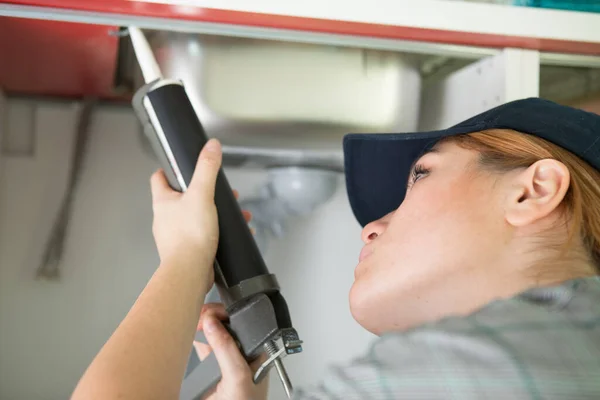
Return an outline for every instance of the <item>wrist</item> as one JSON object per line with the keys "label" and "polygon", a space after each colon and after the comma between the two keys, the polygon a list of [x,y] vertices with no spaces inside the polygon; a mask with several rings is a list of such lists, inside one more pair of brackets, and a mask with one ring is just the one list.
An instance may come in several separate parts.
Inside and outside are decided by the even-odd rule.
{"label": "wrist", "polygon": [[208,251],[203,251],[198,249],[194,250],[188,249],[188,250],[175,252],[166,256],[160,255],[161,260],[160,265],[160,269],[172,269],[177,270],[188,275],[190,279],[197,279],[205,283],[201,286],[206,288],[207,292],[213,284],[214,276],[214,256],[212,252]]}
{"label": "wrist", "polygon": [[209,248],[209,246],[193,246],[187,245],[185,246],[179,246],[163,249],[159,247],[158,251],[161,262],[161,265],[169,265],[178,266],[179,268],[190,267],[202,270],[205,269],[211,269],[216,255],[216,249]]}

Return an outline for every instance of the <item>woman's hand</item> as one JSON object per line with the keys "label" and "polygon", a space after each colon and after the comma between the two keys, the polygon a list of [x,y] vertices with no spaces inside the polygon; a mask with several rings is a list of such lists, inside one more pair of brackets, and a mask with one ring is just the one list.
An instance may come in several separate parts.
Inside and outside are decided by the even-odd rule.
{"label": "woman's hand", "polygon": [[220,321],[226,320],[228,316],[222,304],[210,303],[203,306],[198,327],[198,331],[203,331],[209,344],[195,342],[194,346],[198,352],[200,359],[206,358],[213,351],[222,372],[222,378],[216,387],[205,399],[210,400],[262,400],[267,398],[268,384],[268,377],[264,378],[258,385],[253,383],[253,373],[264,360],[265,356],[261,357],[249,366],[245,360],[232,337]]}
{"label": "woman's hand", "polygon": [[[219,233],[214,195],[217,176],[221,163],[221,147],[217,141],[211,140],[204,147],[199,157],[196,169],[187,191],[183,194],[170,189],[162,170],[152,176],[152,191],[154,215],[153,230],[162,265],[156,271],[124,319],[90,365],[73,393],[72,399],[174,399],[178,398],[193,339],[204,298],[213,281],[213,265]],[[252,389],[249,369],[238,350],[229,346],[233,341],[222,330],[217,321],[216,330],[206,329],[206,333],[225,372],[224,382],[219,387],[219,393],[230,393],[234,389],[243,398]],[[225,394],[223,399],[236,399]]]}
{"label": "woman's hand", "polygon": [[173,190],[169,185],[163,171],[160,170],[153,174],[151,181],[154,217],[153,232],[158,251],[162,264],[174,264],[188,263],[207,266],[209,288],[213,280],[212,260],[215,258],[219,235],[217,214],[214,198],[216,181],[222,158],[221,146],[217,140],[211,139],[206,143],[199,156],[193,177],[186,192],[182,193]]}
{"label": "woman's hand", "polygon": [[[179,266],[183,264],[206,269],[207,292],[214,280],[213,263],[217,249],[219,233],[217,212],[214,200],[217,175],[222,161],[221,147],[218,141],[210,140],[201,151],[193,177],[185,193],[181,193],[173,190],[169,185],[163,171],[157,171],[151,178],[154,216],[153,232],[162,265]],[[225,310],[221,304],[209,304],[202,309],[198,330],[203,330],[209,344],[194,343],[201,359],[206,358],[213,350],[222,371],[222,380],[208,397],[212,400],[266,399],[267,378],[257,386],[253,382],[252,366],[247,364],[234,341],[220,321],[228,318]],[[244,212],[245,219],[249,222],[251,217],[250,213]]]}

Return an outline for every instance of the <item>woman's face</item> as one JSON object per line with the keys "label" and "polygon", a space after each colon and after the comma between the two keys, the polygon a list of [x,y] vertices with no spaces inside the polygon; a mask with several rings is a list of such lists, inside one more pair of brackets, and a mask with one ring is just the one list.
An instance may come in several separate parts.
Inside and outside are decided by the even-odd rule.
{"label": "woman's face", "polygon": [[416,163],[405,199],[398,209],[382,218],[367,225],[361,234],[365,244],[355,271],[355,280],[350,293],[350,305],[353,316],[362,326],[376,334],[392,330],[403,329],[451,314],[471,312],[474,305],[503,292],[503,287],[510,284],[500,271],[495,271],[494,265],[502,256],[502,243],[508,240],[509,227],[503,219],[502,180],[490,173],[482,172],[477,163],[477,153],[460,147],[452,143],[442,143]]}

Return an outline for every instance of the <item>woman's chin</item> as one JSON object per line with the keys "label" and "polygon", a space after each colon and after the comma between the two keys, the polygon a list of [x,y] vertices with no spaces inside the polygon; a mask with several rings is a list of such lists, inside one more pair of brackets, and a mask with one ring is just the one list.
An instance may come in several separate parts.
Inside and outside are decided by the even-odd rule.
{"label": "woman's chin", "polygon": [[377,323],[372,305],[369,299],[369,295],[367,290],[368,286],[363,284],[360,280],[355,280],[349,292],[349,304],[351,313],[356,322],[368,331],[378,336],[382,332],[378,328]]}

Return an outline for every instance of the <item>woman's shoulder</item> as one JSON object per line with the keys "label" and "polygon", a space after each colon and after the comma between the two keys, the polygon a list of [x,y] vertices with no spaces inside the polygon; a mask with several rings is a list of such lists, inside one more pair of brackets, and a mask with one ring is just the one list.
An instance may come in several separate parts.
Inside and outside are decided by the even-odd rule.
{"label": "woman's shoulder", "polygon": [[532,290],[510,299],[499,300],[468,316],[449,318],[404,332],[388,333],[375,340],[365,355],[344,366],[330,368],[318,386],[298,391],[296,399],[410,398],[445,399],[451,397],[465,399],[529,399],[533,398],[556,399],[572,398],[593,399],[600,398],[600,365],[600,350],[600,279],[593,278],[566,282],[555,287]]}
{"label": "woman's shoulder", "polygon": [[468,320],[474,319],[484,324],[508,330],[537,330],[542,331],[558,329],[586,329],[589,325],[600,321],[600,276],[595,276],[566,281],[557,285],[530,289],[512,298],[493,302],[470,316]]}

